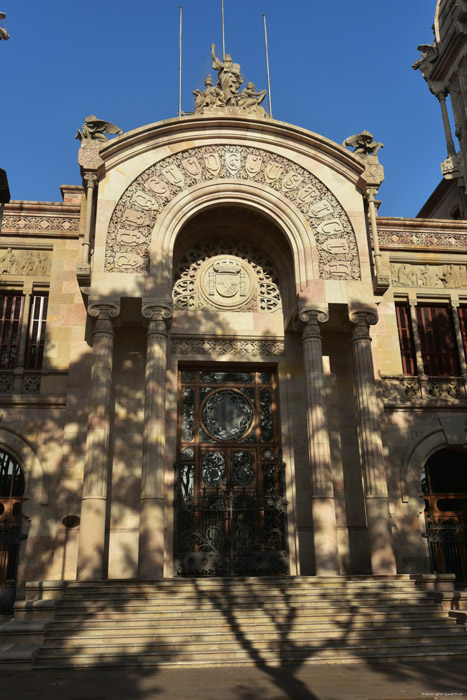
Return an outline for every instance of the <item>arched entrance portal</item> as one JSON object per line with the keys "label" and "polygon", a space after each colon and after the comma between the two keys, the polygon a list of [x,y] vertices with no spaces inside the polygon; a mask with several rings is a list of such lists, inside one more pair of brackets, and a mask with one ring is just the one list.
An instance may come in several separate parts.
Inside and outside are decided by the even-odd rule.
{"label": "arched entrance portal", "polygon": [[425,501],[425,513],[431,565],[433,573],[455,573],[457,584],[467,585],[467,453],[461,450],[444,449],[437,452],[428,459],[422,474],[422,490]]}

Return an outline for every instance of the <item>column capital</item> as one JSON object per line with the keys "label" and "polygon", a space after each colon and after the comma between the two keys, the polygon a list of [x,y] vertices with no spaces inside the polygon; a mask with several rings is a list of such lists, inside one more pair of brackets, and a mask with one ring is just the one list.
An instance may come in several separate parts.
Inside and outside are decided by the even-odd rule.
{"label": "column capital", "polygon": [[311,337],[321,338],[321,333],[319,324],[327,322],[329,319],[329,313],[327,307],[320,307],[310,308],[304,307],[299,309],[293,324],[294,330],[302,330],[302,339],[304,340]]}
{"label": "column capital", "polygon": [[378,314],[376,308],[364,308],[360,309],[349,310],[348,316],[346,320],[348,322],[348,326],[352,333],[352,340],[365,339],[371,340],[369,332],[370,325],[375,325],[378,321]]}
{"label": "column capital", "polygon": [[113,332],[115,321],[120,312],[120,300],[90,300],[87,311],[90,316],[95,319],[95,323],[93,332],[95,339],[99,333],[113,334]]}
{"label": "column capital", "polygon": [[173,313],[172,304],[171,300],[161,299],[142,299],[142,312],[143,318],[147,323],[148,329],[148,333],[159,333],[165,335],[167,335],[171,325]]}
{"label": "column capital", "polygon": [[96,185],[98,181],[98,177],[96,173],[91,171],[85,171],[82,176],[83,180],[86,184],[86,188],[94,188]]}
{"label": "column capital", "polygon": [[374,186],[370,186],[365,189],[365,198],[366,198],[368,202],[375,202],[375,198],[378,192],[379,188]]}

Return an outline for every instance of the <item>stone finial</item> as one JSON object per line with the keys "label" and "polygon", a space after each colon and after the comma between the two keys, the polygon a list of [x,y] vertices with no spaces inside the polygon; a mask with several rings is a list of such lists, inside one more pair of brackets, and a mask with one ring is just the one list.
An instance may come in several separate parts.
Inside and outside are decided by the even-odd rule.
{"label": "stone finial", "polygon": [[230,54],[225,54],[223,61],[215,56],[215,45],[211,43],[211,53],[213,61],[213,68],[218,74],[217,82],[214,87],[211,75],[207,76],[205,80],[205,92],[198,89],[193,92],[195,99],[195,113],[202,113],[230,108],[236,108],[241,111],[259,116],[268,116],[261,104],[267,95],[266,90],[257,91],[254,83],[249,82],[240,95],[239,89],[243,82],[240,65],[233,62]]}
{"label": "stone finial", "polygon": [[82,130],[78,130],[75,138],[82,142],[83,141],[91,141],[93,140],[106,141],[108,137],[104,134],[116,135],[120,135],[123,131],[114,124],[104,120],[98,119],[95,115],[91,115],[85,118],[85,122],[82,126]]}
{"label": "stone finial", "polygon": [[[11,37],[10,36],[6,29],[2,27],[0,27],[0,40],[7,40]],[[4,12],[0,12],[0,20],[6,18],[6,14]]]}

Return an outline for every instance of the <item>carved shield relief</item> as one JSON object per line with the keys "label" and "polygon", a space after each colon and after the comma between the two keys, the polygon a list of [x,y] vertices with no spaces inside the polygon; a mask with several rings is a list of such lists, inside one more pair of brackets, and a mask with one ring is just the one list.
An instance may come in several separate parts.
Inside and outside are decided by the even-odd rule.
{"label": "carved shield relief", "polygon": [[204,263],[199,271],[198,280],[199,287],[198,292],[204,302],[220,309],[234,309],[249,303],[255,291],[255,281],[251,268],[247,262],[236,257],[223,255],[211,258]]}

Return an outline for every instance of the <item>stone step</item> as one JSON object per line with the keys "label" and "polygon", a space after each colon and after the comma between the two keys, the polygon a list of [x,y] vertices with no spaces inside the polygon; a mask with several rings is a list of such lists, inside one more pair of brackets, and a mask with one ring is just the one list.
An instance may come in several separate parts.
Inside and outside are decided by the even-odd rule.
{"label": "stone step", "polygon": [[62,606],[78,605],[82,603],[104,603],[108,602],[133,600],[172,603],[193,604],[197,605],[201,601],[217,600],[228,601],[238,604],[254,600],[269,601],[283,600],[292,601],[310,600],[317,601],[368,601],[372,603],[388,600],[398,600],[402,597],[407,600],[427,600],[427,593],[422,591],[385,592],[380,594],[371,591],[345,592],[336,590],[332,592],[312,591],[294,591],[286,594],[275,591],[269,591],[259,595],[254,595],[250,592],[244,592],[236,594],[229,594],[208,592],[204,594],[193,592],[186,594],[137,593],[129,593],[79,596],[66,594],[62,601]]}
{"label": "stone step", "polygon": [[258,657],[264,664],[272,661],[307,662],[328,661],[343,662],[352,658],[381,658],[390,657],[404,660],[411,656],[424,657],[451,654],[467,656],[467,644],[434,643],[394,644],[387,644],[375,647],[374,643],[368,644],[347,644],[344,639],[340,645],[315,646],[308,644],[298,648],[292,644],[280,644],[273,650],[269,645],[257,646],[253,648],[224,650],[212,648],[205,651],[152,651],[134,646],[124,648],[118,647],[103,647],[88,648],[87,653],[80,649],[71,653],[41,649],[36,659],[36,665],[40,666],[45,665],[91,666],[114,665],[124,666],[154,665],[161,666],[167,663],[195,663],[206,666],[219,665],[229,665],[241,662],[253,665],[258,664]]}
{"label": "stone step", "polygon": [[[142,621],[134,623],[133,621],[119,622],[117,627],[113,621],[102,620],[85,624],[77,623],[55,623],[49,634],[49,638],[59,638],[69,636],[100,636],[111,633],[130,633],[138,630],[138,634],[154,634],[183,635],[187,636],[194,633],[192,624],[188,625],[186,620],[167,622]],[[204,629],[210,633],[216,633],[220,631],[241,629],[246,632],[265,633],[278,631],[282,633],[304,630],[311,634],[318,633],[325,631],[331,634],[335,631],[341,632],[345,622],[329,620],[317,622],[313,620],[274,622],[258,622],[245,620],[241,623],[233,619],[223,620],[212,620]],[[401,620],[372,622],[364,619],[359,621],[351,620],[353,630],[371,633],[399,630],[412,630],[416,633],[430,630],[443,632],[446,628],[455,632],[465,632],[464,625],[457,624],[457,620],[453,617],[427,621],[423,618],[418,621],[407,621]]]}
{"label": "stone step", "polygon": [[[189,634],[166,631],[162,633],[149,629],[135,633],[123,633],[118,628],[111,631],[68,635],[52,633],[44,642],[44,647],[57,649],[94,646],[97,642],[103,646],[120,643],[142,645],[155,644],[168,648],[183,645],[185,649],[206,644],[215,646],[229,643],[242,644],[247,641],[255,645],[258,641],[263,645],[266,641],[281,644],[284,640],[284,631],[280,630],[262,631],[259,637],[257,630],[242,629],[193,631]],[[425,629],[398,628],[387,630],[364,629],[359,631],[342,629],[338,630],[311,630],[307,628],[300,630],[286,630],[287,643],[292,640],[316,643],[324,643],[335,640],[365,640],[372,639],[377,644],[390,640],[429,640],[458,642],[467,644],[467,633],[460,625],[452,628],[444,629],[425,628]]]}
{"label": "stone step", "polygon": [[441,608],[438,604],[429,602],[425,600],[420,603],[403,599],[399,601],[381,601],[376,604],[367,601],[358,605],[350,605],[345,601],[325,602],[321,603],[307,600],[295,601],[293,605],[283,601],[260,604],[253,602],[237,604],[220,601],[219,605],[209,602],[203,601],[197,606],[174,605],[169,603],[160,604],[146,601],[132,601],[110,604],[94,604],[90,602],[81,606],[58,604],[56,611],[56,618],[68,615],[103,615],[116,613],[127,614],[159,614],[193,616],[199,617],[204,614],[221,613],[233,613],[263,611],[269,614],[296,614],[306,611],[331,614],[349,610],[353,612],[370,612],[376,609],[382,612],[428,612]]}
{"label": "stone step", "polygon": [[[116,621],[125,622],[150,621],[154,623],[164,621],[186,624],[188,620],[194,625],[199,624],[206,624],[210,620],[233,620],[239,623],[243,621],[269,621],[273,619],[276,623],[282,620],[286,623],[290,618],[291,611],[286,611],[282,617],[274,611],[270,614],[263,610],[240,611],[229,610],[223,613],[213,611],[195,614],[188,617],[175,612],[151,612],[146,609],[137,614],[133,611],[118,612],[95,612],[91,615],[84,612],[80,614],[56,612],[55,622],[90,624],[101,621]],[[398,611],[377,611],[373,610],[361,611],[337,611],[333,609],[329,611],[319,609],[315,610],[297,609],[293,612],[294,619],[304,620],[308,618],[317,621],[329,621],[331,612],[331,619],[341,621],[361,621],[370,620],[375,621],[388,620],[405,621],[447,619],[447,613],[434,606],[431,608],[412,608],[408,610]]]}

